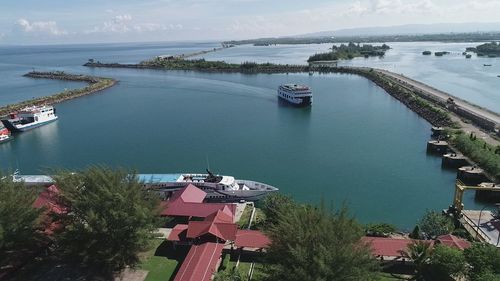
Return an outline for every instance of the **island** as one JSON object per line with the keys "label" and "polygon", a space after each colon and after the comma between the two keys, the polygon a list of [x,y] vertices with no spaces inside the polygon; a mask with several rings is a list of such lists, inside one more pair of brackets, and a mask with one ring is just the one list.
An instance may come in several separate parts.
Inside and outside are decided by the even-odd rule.
{"label": "island", "polygon": [[475,47],[470,47],[466,48],[466,51],[471,52],[475,52],[478,56],[482,56],[495,57],[500,56],[500,42],[489,42],[491,43],[486,43],[479,45]]}
{"label": "island", "polygon": [[427,50],[427,51],[422,52],[423,55],[431,55],[432,53],[432,52]]}
{"label": "island", "polygon": [[339,60],[352,59],[356,57],[363,57],[367,58],[373,56],[377,56],[381,57],[384,56],[386,51],[391,48],[388,45],[384,44],[380,46],[376,46],[367,44],[362,45],[351,42],[348,45],[342,44],[339,46],[334,45],[331,52],[325,53],[321,53],[313,55],[309,57],[308,62],[325,61]]}

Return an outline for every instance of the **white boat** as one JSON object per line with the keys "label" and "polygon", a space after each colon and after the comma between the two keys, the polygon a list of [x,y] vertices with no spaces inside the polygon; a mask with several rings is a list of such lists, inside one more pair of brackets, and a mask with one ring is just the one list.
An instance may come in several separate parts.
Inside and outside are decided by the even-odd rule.
{"label": "white boat", "polygon": [[278,91],[278,97],[294,105],[299,106],[309,106],[312,104],[313,98],[312,90],[308,86],[304,85],[292,84],[284,84],[279,86]]}
{"label": "white boat", "polygon": [[23,132],[31,129],[36,128],[49,123],[57,120],[58,118],[55,113],[55,109],[51,106],[31,106],[23,109],[17,112],[11,113],[9,119],[2,120],[2,122],[10,131],[15,132]]}
{"label": "white boat", "polygon": [[[159,193],[161,199],[166,199],[170,197],[174,191],[181,189],[189,184],[194,185],[207,193],[206,199],[210,201],[225,202],[252,201],[257,201],[272,192],[278,191],[278,188],[267,184],[249,180],[240,180],[230,176],[215,175],[207,170],[207,174],[186,173],[168,174],[137,174],[138,179],[146,189],[152,190]],[[22,182],[28,186],[38,186],[40,185],[47,186],[55,183],[52,177],[44,175],[20,175],[17,171],[13,176],[15,182]]]}
{"label": "white boat", "polygon": [[184,187],[188,184],[192,184],[201,189],[207,193],[206,199],[210,201],[228,202],[245,201],[257,201],[269,193],[278,191],[278,188],[270,185],[254,181],[236,179],[231,176],[215,175],[207,170],[207,174],[194,174],[188,173],[182,174],[138,174],[139,180],[143,183],[146,188],[158,191],[163,199],[169,198],[173,192]]}

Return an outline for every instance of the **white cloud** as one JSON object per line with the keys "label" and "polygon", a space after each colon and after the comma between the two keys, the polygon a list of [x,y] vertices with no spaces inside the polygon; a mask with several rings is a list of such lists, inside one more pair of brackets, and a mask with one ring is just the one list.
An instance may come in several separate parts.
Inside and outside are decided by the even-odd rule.
{"label": "white cloud", "polygon": [[169,24],[147,23],[134,23],[131,14],[122,14],[114,16],[111,20],[105,22],[99,26],[95,26],[90,30],[85,31],[86,34],[93,33],[116,33],[139,32],[137,33],[146,32],[162,31],[171,30],[179,30],[183,29],[183,25],[179,24]]}
{"label": "white cloud", "polygon": [[68,32],[58,27],[57,23],[54,21],[36,21],[30,22],[28,19],[21,18],[16,21],[16,28],[22,32],[27,33],[47,33],[53,35],[64,35],[68,34]]}

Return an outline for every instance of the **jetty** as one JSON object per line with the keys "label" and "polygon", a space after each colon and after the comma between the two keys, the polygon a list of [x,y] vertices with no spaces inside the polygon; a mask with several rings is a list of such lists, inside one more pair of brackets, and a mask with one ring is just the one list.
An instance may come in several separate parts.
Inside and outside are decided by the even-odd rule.
{"label": "jetty", "polygon": [[456,97],[450,94],[423,83],[407,77],[401,74],[397,74],[386,70],[378,69],[373,69],[378,73],[394,80],[403,86],[419,93],[424,98],[444,106],[458,115],[464,118],[469,119],[486,130],[493,131],[500,129],[500,114],[478,106]]}
{"label": "jetty", "polygon": [[185,53],[173,55],[160,55],[156,58],[169,60],[171,59],[173,60],[180,59],[184,59],[194,57],[213,52],[215,52],[229,48],[234,47],[234,45],[232,45],[222,44],[222,47],[212,48],[214,49],[205,50],[189,53],[183,54]]}
{"label": "jetty", "polygon": [[60,71],[47,72],[33,71],[23,75],[26,77],[37,79],[48,79],[84,82],[88,83],[87,87],[76,89],[68,90],[48,96],[40,97],[25,101],[0,107],[0,116],[4,116],[14,111],[16,111],[29,106],[51,105],[79,97],[96,93],[104,90],[113,86],[117,83],[117,80],[110,78],[92,76],[75,74],[70,74]]}

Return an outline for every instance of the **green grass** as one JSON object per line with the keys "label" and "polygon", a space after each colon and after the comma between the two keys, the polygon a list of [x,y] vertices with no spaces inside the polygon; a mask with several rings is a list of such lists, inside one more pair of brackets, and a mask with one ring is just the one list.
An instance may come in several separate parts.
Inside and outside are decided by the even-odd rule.
{"label": "green grass", "polygon": [[165,241],[161,239],[152,239],[152,245],[151,250],[146,252],[141,255],[141,262],[137,268],[144,270],[149,271],[145,281],[166,281],[170,280],[174,273],[178,265],[178,261],[174,259],[170,259],[164,255],[163,256],[162,249]]}
{"label": "green grass", "polygon": [[[252,281],[259,281],[264,280],[267,275],[264,273],[263,269],[264,265],[261,263],[255,263],[254,272],[253,271]],[[243,276],[247,277],[248,275],[249,269],[250,271],[251,262],[243,262],[241,260],[238,266],[238,270],[243,274]],[[236,263],[236,261],[231,260],[228,265],[226,269],[226,270],[230,270],[235,267]]]}

